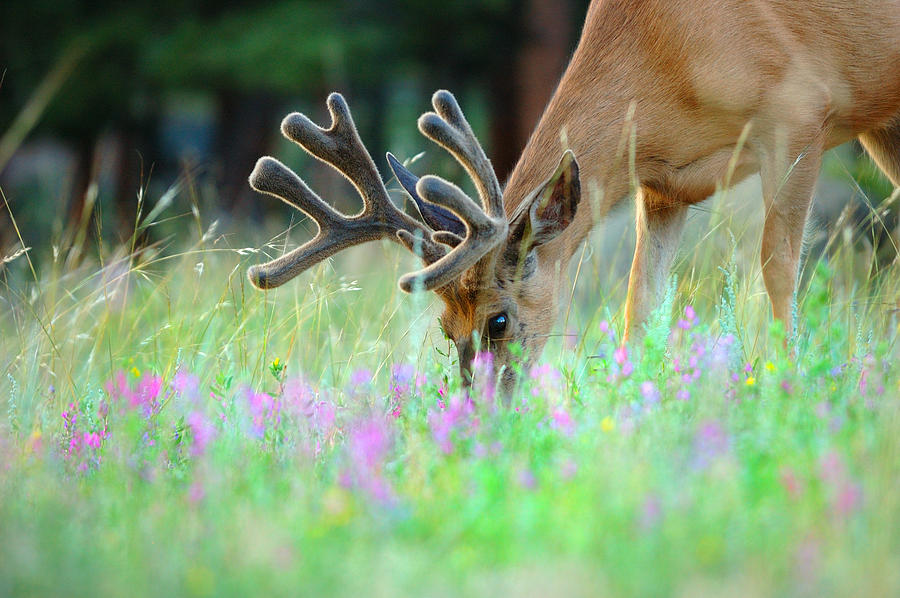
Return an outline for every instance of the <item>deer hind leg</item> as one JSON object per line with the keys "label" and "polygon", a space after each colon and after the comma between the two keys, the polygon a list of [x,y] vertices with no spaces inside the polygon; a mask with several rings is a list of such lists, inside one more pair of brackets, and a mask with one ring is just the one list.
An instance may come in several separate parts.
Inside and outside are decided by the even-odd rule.
{"label": "deer hind leg", "polygon": [[637,214],[636,219],[637,241],[629,281],[625,315],[626,323],[625,341],[632,341],[641,336],[644,323],[664,293],[672,264],[683,230],[688,206],[680,205],[671,206],[671,201],[651,190],[642,187],[637,198]]}
{"label": "deer hind leg", "polygon": [[867,132],[859,136],[860,141],[875,162],[896,187],[900,187],[900,115],[894,119],[892,123],[881,129]]}
{"label": "deer hind leg", "polygon": [[802,250],[803,236],[824,149],[822,140],[824,136],[820,129],[807,144],[778,143],[775,151],[766,150],[760,160],[763,195],[766,210],[761,252],[761,259],[763,279],[772,305],[773,316],[784,323],[787,334],[792,333],[792,311]]}

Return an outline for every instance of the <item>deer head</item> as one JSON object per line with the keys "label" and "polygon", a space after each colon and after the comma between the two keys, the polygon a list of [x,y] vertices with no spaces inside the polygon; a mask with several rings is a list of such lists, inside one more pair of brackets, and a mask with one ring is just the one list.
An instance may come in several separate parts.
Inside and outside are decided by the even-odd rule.
{"label": "deer head", "polygon": [[423,221],[416,220],[393,206],[372,159],[360,140],[344,98],[335,92],[326,101],[333,121],[328,129],[320,128],[298,112],[287,116],[282,123],[283,135],[302,146],[310,154],[335,168],[351,181],[363,199],[363,211],[351,217],[340,214],[318,197],[296,174],[272,157],[260,158],[249,180],[256,191],[273,195],[307,214],[318,224],[318,233],[311,241],[273,261],[249,269],[250,282],[262,289],[275,288],[344,248],[382,238],[391,238],[422,258],[424,268],[401,276],[398,286],[406,292],[435,291],[445,304],[440,324],[457,348],[464,385],[471,381],[471,364],[478,348],[494,353],[493,368],[502,389],[507,395],[515,385],[512,347],[515,342],[523,351],[526,367],[539,355],[555,317],[558,268],[542,266],[540,248],[560,234],[573,221],[580,197],[578,169],[573,153],[565,152],[554,174],[521,203],[511,215],[506,214],[500,185],[489,161],[452,94],[438,90],[432,100],[435,111],[423,114],[417,123],[422,133],[452,154],[473,179],[481,205],[453,184],[436,176],[416,177],[388,153],[388,161],[399,182],[417,205]]}

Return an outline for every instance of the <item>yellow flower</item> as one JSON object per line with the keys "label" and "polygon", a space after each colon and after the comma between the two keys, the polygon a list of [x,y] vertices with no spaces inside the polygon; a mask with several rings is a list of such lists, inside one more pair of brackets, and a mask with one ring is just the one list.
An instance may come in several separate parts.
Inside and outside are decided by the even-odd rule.
{"label": "yellow flower", "polygon": [[609,416],[605,416],[601,421],[600,425],[603,432],[612,432],[615,428],[615,421]]}
{"label": "yellow flower", "polygon": [[135,378],[136,378],[140,377],[141,373],[140,371],[137,367],[133,367],[130,371]]}
{"label": "yellow flower", "polygon": [[750,387],[754,386],[756,383],[755,377],[751,376],[746,379],[745,384]]}
{"label": "yellow flower", "polygon": [[775,366],[774,365],[771,361],[767,361],[765,364],[765,369],[770,372],[775,370]]}
{"label": "yellow flower", "polygon": [[280,363],[280,358],[275,358],[272,364],[273,367],[278,368]]}

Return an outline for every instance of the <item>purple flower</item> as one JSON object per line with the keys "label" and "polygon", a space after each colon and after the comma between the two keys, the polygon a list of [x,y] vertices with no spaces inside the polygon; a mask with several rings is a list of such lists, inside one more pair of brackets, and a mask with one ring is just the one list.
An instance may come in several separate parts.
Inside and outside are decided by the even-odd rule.
{"label": "purple flower", "polygon": [[250,409],[251,421],[251,431],[254,436],[261,439],[264,437],[266,428],[270,425],[276,425],[280,424],[280,402],[269,394],[264,392],[256,392],[247,387],[245,394]]}
{"label": "purple flower", "polygon": [[192,441],[190,449],[190,454],[194,457],[198,457],[204,454],[208,445],[215,437],[217,432],[215,427],[212,422],[203,412],[197,411],[193,411],[187,417],[186,422],[191,432],[191,437]]}
{"label": "purple flower", "polygon": [[172,390],[179,395],[193,402],[199,397],[199,380],[197,376],[180,369],[174,376],[172,380]]}
{"label": "purple flower", "polygon": [[646,381],[641,384],[640,389],[641,394],[644,399],[646,407],[658,404],[660,401],[660,393],[655,384],[651,381]]}
{"label": "purple flower", "polygon": [[575,430],[575,424],[570,415],[566,410],[561,408],[554,410],[551,414],[551,427],[559,431],[566,436],[571,436]]}
{"label": "purple flower", "polygon": [[84,444],[90,447],[95,449],[99,449],[101,445],[102,441],[100,434],[93,432],[85,432],[83,438]]}
{"label": "purple flower", "polygon": [[431,411],[428,415],[427,421],[435,442],[444,454],[451,454],[454,450],[453,438],[454,432],[458,433],[468,427],[475,427],[476,423],[471,419],[474,412],[474,404],[470,398],[456,395],[450,398],[448,409],[438,411]]}
{"label": "purple flower", "polygon": [[378,501],[384,503],[392,502],[394,497],[393,491],[389,483],[382,475],[383,465],[393,445],[393,439],[386,421],[381,417],[376,416],[359,422],[351,428],[348,437],[348,451],[350,459],[350,469],[344,476],[349,483],[354,484]]}
{"label": "purple flower", "polygon": [[730,445],[730,439],[720,423],[714,420],[707,420],[701,424],[694,438],[694,466],[701,469],[708,467],[714,461],[728,452]]}
{"label": "purple flower", "polygon": [[535,384],[532,389],[532,396],[542,396],[550,398],[562,395],[562,376],[558,370],[549,364],[540,364],[532,367],[529,373],[529,377]]}
{"label": "purple flower", "polygon": [[355,370],[351,375],[349,382],[351,388],[354,390],[370,385],[373,379],[373,375],[371,371],[364,368]]}
{"label": "purple flower", "polygon": [[291,377],[284,382],[281,396],[286,410],[293,415],[310,418],[313,414],[316,396],[314,389],[302,378],[298,377]]}
{"label": "purple flower", "polygon": [[415,369],[413,365],[405,363],[399,363],[393,365],[391,369],[391,390],[397,394],[405,394],[409,390],[411,382],[415,373]]}

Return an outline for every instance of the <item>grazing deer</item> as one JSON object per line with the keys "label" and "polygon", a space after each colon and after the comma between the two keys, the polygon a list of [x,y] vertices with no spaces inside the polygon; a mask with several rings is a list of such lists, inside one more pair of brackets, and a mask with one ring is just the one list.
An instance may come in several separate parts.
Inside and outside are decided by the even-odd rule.
{"label": "grazing deer", "polygon": [[720,185],[733,184],[756,172],[761,173],[765,216],[761,258],[764,281],[776,317],[789,327],[804,228],[823,151],[857,137],[894,184],[900,186],[900,1],[891,0],[597,0],[591,4],[578,47],[504,190],[451,93],[440,91],[433,96],[434,112],[423,114],[418,123],[422,133],[449,151],[474,179],[481,205],[452,184],[434,176],[418,178],[387,156],[398,180],[416,202],[423,221],[412,218],[392,205],[375,165],[358,136],[345,101],[335,93],[328,98],[332,126],[325,131],[300,114],[289,115],[282,124],[283,134],[344,174],[356,187],[365,202],[361,214],[345,218],[321,200],[292,172],[272,158],[261,158],[249,180],[254,188],[294,205],[319,223],[315,239],[279,259],[250,269],[249,278],[261,289],[276,287],[345,247],[384,237],[397,241],[422,257],[426,267],[400,278],[402,290],[434,290],[445,303],[441,326],[457,347],[464,382],[479,341],[494,353],[494,367],[506,392],[514,385],[509,346],[517,342],[532,361],[539,355],[555,319],[568,262],[594,225],[636,188],[637,238],[626,302],[626,336],[634,338],[665,285],[689,206],[704,200]]}

